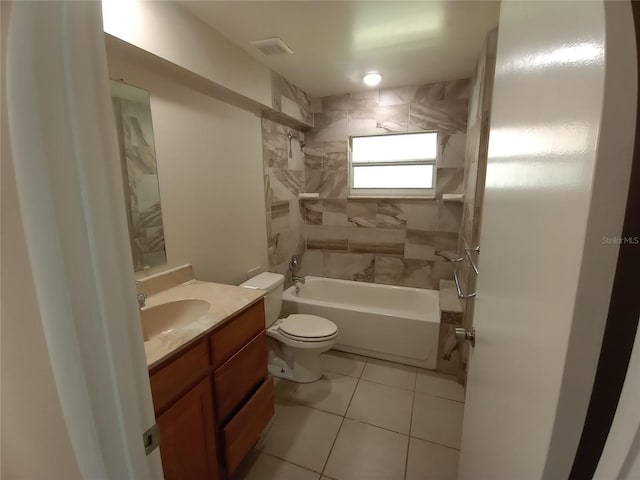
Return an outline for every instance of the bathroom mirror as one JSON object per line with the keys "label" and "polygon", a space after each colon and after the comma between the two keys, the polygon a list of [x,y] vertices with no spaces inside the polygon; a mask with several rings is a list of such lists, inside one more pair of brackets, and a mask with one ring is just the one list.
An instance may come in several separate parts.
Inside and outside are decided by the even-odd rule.
{"label": "bathroom mirror", "polygon": [[166,256],[155,149],[149,93],[141,89],[111,80],[111,93],[118,139],[130,241],[134,267],[136,271],[166,263]]}

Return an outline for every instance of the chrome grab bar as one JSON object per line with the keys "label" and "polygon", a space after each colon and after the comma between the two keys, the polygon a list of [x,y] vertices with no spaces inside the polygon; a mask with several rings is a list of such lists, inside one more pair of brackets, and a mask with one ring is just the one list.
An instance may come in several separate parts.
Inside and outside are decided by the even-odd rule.
{"label": "chrome grab bar", "polygon": [[468,299],[476,297],[476,292],[464,294],[462,290],[458,274],[457,264],[466,259],[469,261],[475,274],[478,275],[479,271],[475,261],[472,256],[472,252],[480,253],[480,246],[476,246],[475,248],[464,248],[464,255],[458,258],[453,259],[445,255],[437,249],[435,254],[454,264],[454,278],[458,299]]}

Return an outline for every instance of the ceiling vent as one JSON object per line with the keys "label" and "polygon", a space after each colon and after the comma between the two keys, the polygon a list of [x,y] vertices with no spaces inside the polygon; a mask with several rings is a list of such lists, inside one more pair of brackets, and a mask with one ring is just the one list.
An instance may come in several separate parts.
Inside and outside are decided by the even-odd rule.
{"label": "ceiling vent", "polygon": [[272,38],[248,42],[253,46],[265,55],[270,56],[285,54],[292,54],[293,52],[280,38],[276,37]]}

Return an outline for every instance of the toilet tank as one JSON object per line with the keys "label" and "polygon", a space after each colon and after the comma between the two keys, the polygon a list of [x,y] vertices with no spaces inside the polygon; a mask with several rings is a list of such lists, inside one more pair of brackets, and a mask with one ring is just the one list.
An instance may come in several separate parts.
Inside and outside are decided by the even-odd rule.
{"label": "toilet tank", "polygon": [[267,328],[279,318],[281,312],[284,280],[284,276],[276,273],[264,272],[248,280],[240,285],[240,287],[262,289],[268,292],[265,298],[265,322]]}

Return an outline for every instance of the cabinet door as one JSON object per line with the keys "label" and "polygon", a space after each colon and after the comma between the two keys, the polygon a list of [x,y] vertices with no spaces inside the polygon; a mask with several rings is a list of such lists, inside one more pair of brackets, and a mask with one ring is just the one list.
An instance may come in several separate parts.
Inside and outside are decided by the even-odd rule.
{"label": "cabinet door", "polygon": [[206,378],[189,391],[173,405],[156,419],[160,430],[160,450],[165,480],[218,480],[219,476],[216,455],[216,446],[213,403],[209,378]]}

